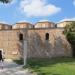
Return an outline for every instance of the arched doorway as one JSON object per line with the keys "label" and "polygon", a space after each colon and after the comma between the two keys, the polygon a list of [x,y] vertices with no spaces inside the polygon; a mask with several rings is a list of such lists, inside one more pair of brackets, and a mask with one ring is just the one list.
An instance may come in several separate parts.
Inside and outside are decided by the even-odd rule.
{"label": "arched doorway", "polygon": [[19,35],[19,40],[23,40],[23,34],[21,32]]}
{"label": "arched doorway", "polygon": [[46,33],[45,38],[47,40],[49,40],[49,33]]}

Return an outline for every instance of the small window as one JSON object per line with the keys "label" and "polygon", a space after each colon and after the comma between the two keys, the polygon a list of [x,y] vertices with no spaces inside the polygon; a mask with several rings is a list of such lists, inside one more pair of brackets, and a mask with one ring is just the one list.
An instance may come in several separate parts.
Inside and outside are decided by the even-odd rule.
{"label": "small window", "polygon": [[55,24],[55,28],[57,28],[57,24]]}
{"label": "small window", "polygon": [[23,40],[23,34],[20,33],[19,36],[19,40]]}
{"label": "small window", "polygon": [[46,33],[46,37],[45,35],[47,41],[48,39],[49,41],[49,33]]}

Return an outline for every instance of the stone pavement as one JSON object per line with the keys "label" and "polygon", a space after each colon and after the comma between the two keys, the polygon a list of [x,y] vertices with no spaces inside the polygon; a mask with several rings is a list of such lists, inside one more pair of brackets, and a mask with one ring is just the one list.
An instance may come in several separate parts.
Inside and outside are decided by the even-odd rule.
{"label": "stone pavement", "polygon": [[30,74],[28,70],[26,69],[27,70],[22,69],[22,65],[18,65],[12,61],[10,60],[6,60],[2,63],[1,61],[0,64],[0,75],[33,75],[31,74]]}

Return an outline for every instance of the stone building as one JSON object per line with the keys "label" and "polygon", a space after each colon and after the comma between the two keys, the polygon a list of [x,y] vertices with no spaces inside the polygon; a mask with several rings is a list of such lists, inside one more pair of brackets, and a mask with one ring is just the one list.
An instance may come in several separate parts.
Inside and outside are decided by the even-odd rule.
{"label": "stone building", "polygon": [[55,23],[46,21],[42,22],[39,22],[35,24],[35,28],[48,28],[55,27]]}
{"label": "stone building", "polygon": [[72,56],[72,52],[71,47],[63,33],[63,30],[65,29],[61,28],[55,27],[55,23],[49,22],[39,22],[37,23],[33,26],[32,24],[24,22],[20,22],[22,23],[17,23],[14,25],[12,25],[0,24],[0,51],[2,51],[3,56],[8,59],[10,58],[13,59],[19,59],[23,57],[24,47],[24,41],[27,41],[27,57],[30,58],[47,58],[63,56],[67,56],[71,57]]}
{"label": "stone building", "polygon": [[58,23],[57,22],[57,27],[59,27],[60,29],[60,27],[64,28],[67,24],[69,24],[73,22],[75,22],[75,21],[66,21]]}
{"label": "stone building", "polygon": [[11,29],[13,27],[11,25],[0,23],[0,30],[7,29]]}
{"label": "stone building", "polygon": [[27,28],[32,28],[34,26],[32,24],[25,22],[19,22],[21,23],[16,23],[12,28],[12,29],[16,29]]}

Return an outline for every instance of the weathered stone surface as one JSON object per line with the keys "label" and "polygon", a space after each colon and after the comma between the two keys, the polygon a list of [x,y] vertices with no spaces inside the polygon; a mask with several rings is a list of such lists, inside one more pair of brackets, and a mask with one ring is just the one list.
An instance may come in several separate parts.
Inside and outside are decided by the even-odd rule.
{"label": "weathered stone surface", "polygon": [[[53,27],[55,28],[51,27],[53,28],[49,28],[54,25],[51,25],[47,24],[49,25],[45,28],[29,28],[32,26],[25,24],[21,24],[21,26],[19,22],[19,24],[16,26],[17,28],[15,28],[8,30],[10,29],[5,30],[4,28],[4,30],[0,30],[0,50],[4,50],[3,51],[5,58],[18,59],[22,57],[23,57],[24,43],[23,43],[25,39],[27,42],[27,49],[28,47],[27,52],[27,57],[29,58],[33,58],[31,57],[38,58],[36,57],[41,58],[47,58],[56,57],[67,56],[71,57],[72,56],[72,52],[71,47],[67,40],[66,39],[66,38],[63,33],[63,29],[57,28]],[[23,37],[21,37],[22,40],[20,40],[20,33],[21,35],[22,33]],[[46,34],[50,35],[47,37]],[[24,28],[20,27],[23,26],[24,26]],[[19,30],[18,27],[17,26],[19,26]]]}
{"label": "weathered stone surface", "polygon": [[7,24],[1,23],[0,24],[0,30],[5,29],[12,29],[12,26]]}
{"label": "weathered stone surface", "polygon": [[25,22],[18,22],[20,23],[16,23],[16,24],[12,26],[12,29],[16,29],[25,28],[33,28],[32,24]]}
{"label": "weathered stone surface", "polygon": [[[28,52],[28,57],[42,57],[43,58],[50,57],[65,56],[72,56],[71,48],[70,45],[63,34],[62,35],[62,30],[58,29],[43,29],[37,30],[38,29],[34,30],[30,30],[28,31],[29,37],[28,39],[31,39],[29,40],[28,41],[28,44],[29,42],[28,47],[29,47]],[[45,37],[46,37],[45,34],[48,33],[49,33],[49,40],[46,40]]]}
{"label": "weathered stone surface", "polygon": [[46,21],[44,22],[39,22],[35,24],[35,28],[48,28],[55,27],[55,23]]}
{"label": "weathered stone surface", "polygon": [[57,27],[63,27],[63,29],[66,25],[71,23],[75,21],[65,21],[63,22],[57,23]]}

